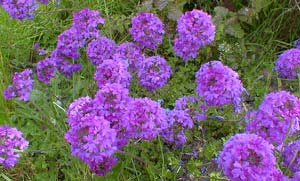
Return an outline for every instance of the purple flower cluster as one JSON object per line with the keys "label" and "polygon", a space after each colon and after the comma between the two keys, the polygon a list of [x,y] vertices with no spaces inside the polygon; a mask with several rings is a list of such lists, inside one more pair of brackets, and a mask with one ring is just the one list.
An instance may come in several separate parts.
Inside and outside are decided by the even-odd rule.
{"label": "purple flower cluster", "polygon": [[206,45],[211,43],[214,39],[215,33],[215,25],[213,24],[211,16],[205,12],[201,10],[194,9],[194,10],[187,12],[178,19],[177,22],[178,23],[177,28],[178,35],[174,42],[174,48],[176,55],[181,57],[184,61],[188,61],[191,58],[195,58],[198,54],[199,49]]}
{"label": "purple flower cluster", "polygon": [[123,87],[128,88],[129,88],[131,79],[131,74],[127,71],[127,67],[126,66],[122,60],[116,59],[107,59],[97,66],[97,69],[94,78],[97,82],[99,88],[101,88],[103,86],[108,83],[112,84],[113,83],[121,84]]}
{"label": "purple flower cluster", "polygon": [[[71,144],[71,151],[72,155],[77,156],[81,160],[88,164],[91,170],[100,175],[104,175],[105,172],[109,170],[112,166],[109,158],[111,158],[117,149],[116,142],[116,130],[110,127],[110,122],[103,118],[103,117],[92,114],[85,114],[82,118],[81,116],[79,124],[73,125],[65,135],[65,139]],[[99,169],[99,165],[108,165],[106,167],[100,166],[101,169]]]}
{"label": "purple flower cluster", "polygon": [[48,0],[1,0],[0,3],[0,4],[9,14],[12,18],[20,20],[29,19],[33,19],[35,10],[37,9],[39,5],[38,4],[37,2],[42,2],[40,3],[47,4],[48,2]]}
{"label": "purple flower cluster", "polygon": [[126,128],[130,137],[137,139],[141,139],[150,140],[154,138],[159,135],[162,130],[168,126],[166,121],[167,117],[165,113],[163,108],[160,105],[160,104],[148,98],[134,98],[128,106],[128,108],[125,114],[125,118],[127,118]]}
{"label": "purple flower cluster", "polygon": [[98,65],[102,63],[103,61],[107,59],[111,59],[115,52],[115,50],[117,47],[116,43],[112,40],[106,37],[100,37],[100,38],[93,40],[89,43],[86,49],[87,56],[91,63],[95,64],[93,65]]}
{"label": "purple flower cluster", "polygon": [[284,163],[286,167],[290,169],[293,173],[299,172],[300,174],[300,140],[298,140],[289,144],[284,148],[283,153]]}
{"label": "purple flower cluster", "polygon": [[124,88],[121,84],[112,83],[114,84],[106,84],[100,88],[96,94],[95,99],[94,98],[96,107],[95,109],[98,115],[103,115],[105,119],[107,119],[110,123],[112,128],[116,129],[117,131],[117,145],[119,149],[122,149],[128,142],[129,137],[127,133],[126,124],[126,117],[124,117],[126,110],[131,99],[128,94],[129,94],[128,89]]}
{"label": "purple flower cluster", "polygon": [[33,88],[33,85],[34,81],[31,76],[32,74],[32,70],[30,69],[26,69],[23,71],[18,73],[18,72],[15,73],[13,77],[13,82],[12,84],[8,86],[8,88],[3,90],[3,94],[5,98],[5,99],[9,100],[15,97],[22,101],[27,101],[30,99],[30,95]]}
{"label": "purple flower cluster", "polygon": [[188,113],[182,110],[175,110],[174,108],[174,110],[167,112],[168,124],[167,128],[163,129],[161,133],[162,138],[167,142],[169,143],[173,143],[179,148],[183,146],[187,139],[184,132],[187,129],[191,129],[193,126],[193,121]]}
{"label": "purple flower cluster", "polygon": [[38,62],[36,66],[37,76],[38,79],[46,84],[48,84],[49,83],[51,78],[55,76],[55,66],[56,66],[54,61],[53,61],[49,58],[45,58],[45,59]]}
{"label": "purple flower cluster", "polygon": [[46,58],[42,63],[38,63],[37,72],[39,80],[47,84],[54,75],[54,70],[57,69],[58,71],[66,76],[71,77],[73,74],[81,69],[81,64],[77,63],[77,64],[73,63],[74,60],[79,59],[81,55],[79,51],[80,48],[84,47],[86,43],[89,38],[95,38],[99,37],[99,30],[97,30],[97,26],[104,23],[104,19],[100,15],[98,11],[90,10],[88,8],[84,8],[84,9],[78,12],[74,13],[73,18],[73,26],[61,33],[58,37],[57,45],[55,49],[51,54],[50,57]]}
{"label": "purple flower cluster", "polygon": [[119,58],[125,61],[129,66],[129,70],[133,72],[138,70],[139,65],[143,62],[145,58],[141,50],[138,46],[131,42],[126,42],[121,44],[120,44],[116,50],[116,54],[114,56]]}
{"label": "purple flower cluster", "polygon": [[292,79],[296,77],[298,73],[299,75],[300,73],[300,49],[298,48],[294,48],[287,50],[280,54],[275,65],[275,67],[274,69],[279,72],[279,75],[284,78]]}
{"label": "purple flower cluster", "polygon": [[279,171],[276,167],[276,158],[273,153],[274,147],[262,138],[254,134],[236,134],[229,139],[225,144],[223,149],[220,153],[218,159],[218,164],[228,178],[233,181],[248,180],[260,180],[264,181],[271,180],[275,180],[278,175]]}
{"label": "purple flower cluster", "polygon": [[193,96],[183,96],[176,100],[174,110],[180,110],[184,111],[189,114],[192,119],[199,121],[201,121],[207,118],[207,116],[205,113],[207,109],[207,108],[204,104],[199,101],[197,97]]}
{"label": "purple flower cluster", "polygon": [[101,16],[99,12],[100,11],[92,10],[88,9],[90,8],[85,8],[73,14],[73,23],[72,27],[74,27],[80,34],[79,36],[84,39],[87,40],[92,37],[98,38],[100,35],[100,31],[96,29],[99,24],[104,24],[105,21]]}
{"label": "purple flower cluster", "polygon": [[138,77],[140,84],[150,91],[152,92],[162,87],[166,84],[172,73],[171,67],[167,64],[167,62],[164,58],[157,56],[153,56],[145,59],[140,65],[138,72]]}
{"label": "purple flower cluster", "polygon": [[288,92],[284,91],[281,91],[268,94],[260,105],[257,111],[250,112],[246,119],[248,119],[248,122],[246,126],[246,132],[250,133],[254,133],[260,136],[266,140],[270,143],[277,145],[281,145],[283,143],[287,136],[292,134],[299,130],[300,110],[300,103],[298,98]]}
{"label": "purple flower cluster", "polygon": [[164,25],[158,17],[157,17],[152,13],[150,13],[142,12],[131,19],[132,26],[129,31],[135,41],[143,48],[145,48],[156,49],[158,45],[162,43],[163,38],[162,37],[163,34],[165,34],[164,27]]}
{"label": "purple flower cluster", "polygon": [[3,165],[4,168],[9,168],[14,167],[14,166],[18,161],[19,156],[20,158],[19,152],[21,152],[27,148],[29,143],[28,141],[23,138],[23,134],[15,128],[10,128],[9,126],[5,125],[4,126],[0,126],[0,165]]}
{"label": "purple flower cluster", "polygon": [[197,86],[196,91],[198,94],[205,102],[209,106],[222,106],[230,104],[234,105],[236,111],[240,111],[241,96],[244,89],[242,84],[237,73],[230,68],[224,65],[219,61],[212,61],[202,65],[199,70],[196,74],[196,80]]}

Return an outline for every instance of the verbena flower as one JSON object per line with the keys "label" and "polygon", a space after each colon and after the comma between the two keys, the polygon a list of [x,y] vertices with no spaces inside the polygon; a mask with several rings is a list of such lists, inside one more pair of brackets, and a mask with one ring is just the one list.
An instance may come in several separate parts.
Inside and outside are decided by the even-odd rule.
{"label": "verbena flower", "polygon": [[11,17],[15,19],[22,20],[29,19],[29,20],[33,19],[35,10],[38,6],[38,5],[35,0],[1,0],[0,3],[1,6],[8,12]]}
{"label": "verbena flower", "polygon": [[167,64],[167,62],[164,58],[157,56],[151,56],[153,57],[146,58],[140,65],[138,72],[138,77],[140,84],[150,91],[152,92],[162,87],[166,84],[172,73],[171,67]]}
{"label": "verbena flower", "polygon": [[279,145],[283,143],[286,137],[294,133],[299,130],[300,110],[300,106],[299,99],[290,93],[285,91],[277,91],[279,92],[274,92],[267,95],[262,102],[259,107],[257,111],[250,112],[246,118],[248,122],[246,126],[246,131],[250,133],[254,133],[260,136],[271,143],[277,145]]}
{"label": "verbena flower", "polygon": [[113,56],[117,47],[116,43],[112,40],[106,37],[100,37],[99,39],[95,39],[90,42],[87,47],[86,50],[86,51],[89,61],[95,65],[98,65],[102,63],[103,61],[107,59],[111,59]]}
{"label": "verbena flower", "polygon": [[116,50],[116,52],[115,56],[119,58],[124,60],[124,61],[128,62],[129,67],[130,71],[137,71],[139,66],[144,60],[145,58],[141,50],[138,46],[131,42],[127,42],[120,44]]}
{"label": "verbena flower", "polygon": [[30,69],[26,69],[23,71],[18,73],[16,71],[13,77],[13,82],[12,84],[8,86],[8,88],[3,90],[3,94],[6,100],[7,99],[11,99],[15,97],[22,101],[27,101],[30,99],[30,95],[33,88],[33,85],[34,81],[31,76],[32,74],[32,70]]}
{"label": "verbena flower", "polygon": [[150,13],[142,12],[131,19],[132,26],[129,31],[132,36],[134,41],[135,41],[143,48],[145,48],[156,49],[158,45],[162,43],[163,38],[162,37],[163,33],[165,35],[164,26],[160,19],[157,17],[152,13]]}
{"label": "verbena flower", "polygon": [[167,128],[167,117],[163,109],[160,105],[160,104],[148,98],[134,98],[128,105],[128,109],[126,110],[125,117],[127,119],[126,123],[126,127],[127,131],[131,138],[138,139],[142,139],[149,140],[153,139],[160,134],[160,133],[163,129]]}
{"label": "verbena flower", "polygon": [[85,40],[79,37],[80,33],[78,30],[74,28],[70,28],[61,33],[58,37],[57,46],[56,50],[62,57],[70,59],[78,59],[80,56],[79,48],[83,47],[85,44]]}
{"label": "verbena flower", "polygon": [[260,181],[274,180],[275,175],[278,171],[276,167],[276,158],[274,155],[274,147],[269,143],[262,138],[254,134],[236,134],[229,139],[224,145],[223,149],[220,153],[218,157],[218,163],[219,167],[223,170],[224,175],[228,177],[231,181],[250,180],[262,180]]}
{"label": "verbena flower", "polygon": [[74,100],[69,106],[67,112],[67,119],[69,126],[73,127],[81,124],[81,118],[85,116],[86,114],[93,115],[91,114],[97,115],[95,108],[94,110],[95,105],[93,99],[88,96],[84,97],[81,97],[77,99]]}
{"label": "verbena flower", "polygon": [[286,167],[294,173],[299,172],[300,174],[300,140],[296,140],[296,141],[289,144],[285,147],[284,148],[283,153],[284,163]]}
{"label": "verbena flower", "polygon": [[47,84],[51,81],[49,80],[55,76],[55,68],[56,66],[54,60],[50,58],[45,58],[45,59],[38,62],[36,68],[37,73],[37,77],[38,79],[46,84]]}
{"label": "verbena flower", "polygon": [[[70,143],[71,147],[71,154],[77,157],[81,160],[86,163],[90,166],[91,170],[95,171],[99,170],[95,168],[104,168],[103,165],[107,165],[107,158],[111,158],[117,149],[116,130],[110,127],[110,122],[103,117],[92,114],[85,114],[81,119],[80,124],[73,125],[68,131],[65,135],[65,139]],[[108,171],[112,166],[106,166],[107,170],[104,172]],[[98,173],[101,175],[104,175],[100,173],[105,171],[101,169]]]}
{"label": "verbena flower", "polygon": [[177,20],[177,28],[178,35],[174,41],[174,48],[176,55],[181,57],[184,61],[188,61],[190,58],[194,58],[198,55],[199,49],[206,45],[211,43],[214,39],[215,35],[215,25],[213,24],[211,16],[205,12],[201,10],[194,9],[194,10],[187,12],[183,15]]}
{"label": "verbena flower", "polygon": [[11,128],[7,125],[3,125],[5,126],[0,126],[0,165],[1,165],[5,168],[9,168],[14,167],[16,163],[17,163],[20,156],[20,152],[24,151],[28,146],[29,142],[23,138],[23,134],[15,128]]}
{"label": "verbena flower", "polygon": [[188,113],[182,110],[175,110],[175,109],[171,111],[166,113],[168,122],[167,120],[168,125],[167,128],[163,129],[160,134],[164,140],[165,141],[172,144],[172,143],[176,145],[179,148],[183,146],[187,139],[184,132],[187,129],[191,129],[193,126],[193,121]]}
{"label": "verbena flower", "polygon": [[56,69],[61,73],[68,77],[70,77],[76,72],[80,70],[81,70],[82,65],[79,63],[75,64],[71,63],[61,55],[57,49],[56,49],[51,53],[50,58],[51,59],[55,62]]}
{"label": "verbena flower", "polygon": [[202,104],[197,97],[193,96],[182,96],[176,100],[174,110],[181,110],[187,112],[190,116],[190,117],[194,119],[194,120],[201,121],[207,118],[207,116],[205,113],[207,109],[203,102]]}
{"label": "verbena flower", "polygon": [[128,103],[129,103],[131,99],[128,94],[129,94],[128,89],[125,88],[120,84],[115,83],[111,84],[107,83],[98,90],[95,97],[94,102],[95,108],[93,108],[97,111],[97,115],[105,116],[103,117],[110,122],[112,128],[118,130],[117,135],[117,143],[119,149],[121,149],[127,144],[129,137],[126,130],[127,120],[126,116],[125,118],[125,113],[128,108]]}
{"label": "verbena flower", "polygon": [[241,96],[244,89],[242,83],[239,78],[238,74],[230,68],[224,65],[219,61],[212,61],[202,65],[196,74],[196,80],[197,86],[196,91],[198,94],[205,102],[209,106],[222,106],[231,104],[235,106],[235,110],[238,111],[240,110]]}
{"label": "verbena flower", "polygon": [[85,40],[89,39],[90,38],[98,38],[100,34],[100,31],[96,29],[99,24],[104,24],[105,20],[101,17],[99,12],[95,10],[90,10],[89,8],[85,8],[73,14],[73,22],[72,26],[80,32],[80,37],[81,37]]}
{"label": "verbena flower", "polygon": [[97,66],[97,70],[96,70],[94,78],[97,82],[99,88],[100,88],[106,84],[109,83],[117,83],[121,85],[126,88],[129,88],[131,79],[131,75],[127,70],[127,68],[122,61],[123,60],[118,59],[112,60],[114,59],[107,59]]}
{"label": "verbena flower", "polygon": [[293,48],[283,52],[283,53],[279,55],[276,63],[274,69],[279,72],[279,75],[284,78],[292,79],[296,77],[298,73],[299,75],[300,73],[300,49],[298,48]]}

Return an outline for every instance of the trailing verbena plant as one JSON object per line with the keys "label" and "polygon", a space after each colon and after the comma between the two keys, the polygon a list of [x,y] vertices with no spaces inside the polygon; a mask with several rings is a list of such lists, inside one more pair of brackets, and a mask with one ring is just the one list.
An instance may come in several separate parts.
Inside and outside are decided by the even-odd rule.
{"label": "trailing verbena plant", "polygon": [[[163,180],[288,180],[295,181],[300,180],[300,124],[300,99],[288,90],[264,91],[265,96],[256,109],[246,88],[250,88],[250,93],[260,91],[251,89],[261,78],[247,80],[247,68],[255,66],[250,70],[255,72],[260,65],[253,63],[247,52],[248,47],[256,47],[238,40],[246,35],[243,26],[255,26],[256,19],[245,14],[250,10],[258,17],[271,3],[261,4],[256,1],[251,1],[251,9],[241,8],[237,13],[231,11],[233,7],[243,7],[244,5],[235,1],[221,7],[214,3],[207,12],[197,7],[188,8],[194,1],[185,2],[145,1],[134,11],[129,9],[138,3],[125,2],[121,13],[114,15],[119,9],[109,12],[120,2],[116,0],[96,2],[45,1],[0,0],[0,4],[11,17],[20,21],[17,26],[29,26],[28,21],[43,13],[59,14],[51,25],[60,22],[56,31],[56,37],[47,37],[46,33],[32,39],[32,47],[22,47],[31,51],[34,63],[26,62],[22,64],[12,62],[14,73],[11,84],[6,83],[2,92],[5,99],[11,101],[12,112],[6,114],[5,125],[0,126],[0,153],[1,177],[7,180],[16,172],[20,174],[17,178],[41,179],[84,180],[104,179]],[[280,54],[274,68],[274,72],[278,72],[276,79],[280,84],[283,78],[291,80],[298,78],[298,83],[300,88],[300,56],[299,43],[295,41],[295,47]],[[46,7],[57,7],[61,6],[65,8],[46,12],[36,11],[40,2]],[[1,44],[0,57],[9,49]],[[272,86],[272,77],[268,71],[268,86]],[[23,133],[7,124],[16,125]],[[12,55],[6,53],[5,58],[9,59]],[[214,6],[215,16],[210,15]],[[250,53],[257,52],[253,48]],[[42,175],[46,171],[49,175]],[[19,160],[21,151],[23,155]],[[32,26],[36,26],[34,20]]]}

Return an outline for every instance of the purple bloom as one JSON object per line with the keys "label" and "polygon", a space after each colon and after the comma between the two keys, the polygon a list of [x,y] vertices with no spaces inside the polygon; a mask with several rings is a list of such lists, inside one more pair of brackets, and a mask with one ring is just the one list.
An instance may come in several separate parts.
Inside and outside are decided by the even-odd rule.
{"label": "purple bloom", "polygon": [[284,163],[286,167],[294,173],[299,172],[300,172],[300,140],[298,140],[289,144],[284,148],[283,153]]}
{"label": "purple bloom", "polygon": [[205,12],[201,10],[194,9],[194,10],[187,12],[178,19],[177,22],[178,23],[177,28],[178,35],[174,42],[174,48],[176,55],[182,57],[184,61],[188,61],[191,58],[195,58],[198,54],[199,49],[207,44],[211,44],[214,39],[215,35],[215,25],[213,24],[211,16]]}
{"label": "purple bloom", "polygon": [[[77,157],[84,162],[88,164],[93,171],[97,171],[98,166],[103,167],[103,165],[107,165],[107,158],[111,157],[117,149],[116,130],[110,127],[110,122],[103,118],[103,117],[92,114],[87,114],[80,118],[80,124],[73,125],[68,131],[65,135],[65,139],[71,144],[71,154]],[[106,166],[107,170],[112,167]],[[104,170],[99,170],[100,174]]]}
{"label": "purple bloom", "polygon": [[293,48],[283,52],[283,53],[279,55],[274,69],[279,72],[279,75],[284,78],[292,79],[296,77],[298,73],[299,75],[300,73],[300,49],[298,48]]}
{"label": "purple bloom", "polygon": [[131,42],[126,42],[121,44],[120,44],[116,50],[116,52],[115,56],[116,56],[126,61],[129,65],[129,69],[134,72],[135,71],[138,69],[140,63],[144,61],[145,58],[141,50],[138,46]]}
{"label": "purple bloom", "polygon": [[299,48],[300,48],[300,39],[298,39],[294,41],[294,47]]}
{"label": "purple bloom", "polygon": [[152,13],[150,13],[142,12],[131,19],[132,26],[129,31],[135,41],[143,48],[147,48],[156,49],[158,45],[162,43],[162,36],[164,33],[165,35],[164,26],[160,19],[157,17]]}
{"label": "purple bloom", "polygon": [[38,4],[36,4],[35,0],[2,0],[0,2],[2,6],[9,14],[12,18],[20,20],[28,19],[32,19],[35,11],[38,6]]}
{"label": "purple bloom", "polygon": [[86,96],[87,97],[82,97],[75,100],[69,105],[67,112],[67,118],[69,126],[74,127],[81,124],[81,118],[85,116],[87,114],[92,115],[92,114],[96,115],[96,112],[94,108],[94,103],[92,99],[90,97]]}
{"label": "purple bloom", "polygon": [[219,167],[223,170],[224,174],[232,181],[248,180],[259,180],[263,181],[274,180],[275,174],[279,171],[276,167],[276,158],[273,153],[274,147],[262,138],[256,135],[252,134],[236,134],[229,139],[224,145],[223,149],[220,153],[218,159],[218,163]]}
{"label": "purple bloom", "polygon": [[201,98],[202,98],[208,106],[222,106],[226,105],[231,104],[235,106],[236,111],[240,111],[241,95],[244,89],[242,84],[237,73],[230,68],[224,65],[219,61],[212,61],[202,65],[199,70],[196,74],[196,80],[197,86],[196,91]]}
{"label": "purple bloom", "polygon": [[48,84],[51,78],[53,78],[55,75],[55,68],[56,66],[54,61],[52,60],[54,59],[47,58],[43,60],[42,60],[37,63],[36,69],[37,73],[37,77],[38,79],[46,84]]}
{"label": "purple bloom", "polygon": [[284,91],[277,92],[268,94],[260,105],[257,111],[250,112],[246,119],[248,120],[246,127],[246,131],[250,133],[254,133],[260,136],[266,140],[270,143],[277,145],[279,145],[283,143],[287,135],[290,135],[294,133],[299,130],[300,110],[300,106],[299,99],[293,95],[288,92]]}
{"label": "purple bloom", "polygon": [[104,24],[105,20],[101,17],[99,12],[95,10],[90,10],[89,8],[85,8],[73,14],[73,23],[72,27],[73,27],[79,31],[81,36],[84,40],[86,40],[93,37],[98,38],[100,34],[100,31],[96,29],[99,24]]}
{"label": "purple bloom", "polygon": [[0,164],[5,168],[9,168],[14,167],[16,163],[17,163],[20,156],[19,153],[20,152],[24,151],[28,146],[29,142],[23,138],[23,134],[15,128],[11,128],[7,125],[3,125],[5,126],[0,126]]}
{"label": "purple bloom", "polygon": [[146,58],[140,65],[138,72],[138,77],[140,84],[150,91],[152,92],[159,88],[163,87],[166,84],[172,73],[171,67],[167,64],[167,62],[164,58],[157,56],[151,56],[153,57]]}
{"label": "purple bloom", "polygon": [[169,143],[173,143],[179,148],[183,146],[183,145],[186,141],[186,137],[184,131],[187,129],[191,129],[193,126],[193,121],[187,112],[186,112],[182,110],[175,110],[175,109],[170,112],[167,113],[168,123],[168,124],[167,128],[163,129],[160,135],[161,135],[164,140]]}
{"label": "purple bloom", "polygon": [[168,126],[167,119],[167,117],[163,109],[160,105],[160,104],[148,98],[135,98],[129,103],[127,111],[126,109],[125,117],[129,121],[126,121],[126,127],[127,131],[131,138],[140,139],[150,140],[153,139],[160,134],[160,132]]}
{"label": "purple bloom", "polygon": [[129,103],[131,99],[128,94],[128,89],[124,88],[122,85],[118,84],[115,83],[111,84],[108,83],[101,87],[98,91],[95,97],[94,102],[94,108],[98,115],[103,116],[104,116],[104,118],[110,122],[112,128],[118,130],[117,135],[117,141],[118,149],[122,149],[127,143],[128,141],[128,137],[129,137],[125,128],[126,128],[127,123],[125,115],[125,113],[128,107],[128,103]]}
{"label": "purple bloom", "polygon": [[118,60],[109,59],[102,62],[102,63],[97,66],[97,70],[96,70],[94,78],[97,82],[99,88],[100,88],[106,84],[109,83],[117,83],[121,85],[126,88],[129,88],[131,79],[131,75],[127,70],[127,68],[121,60],[117,59]]}
{"label": "purple bloom", "polygon": [[111,59],[115,52],[115,50],[117,47],[116,43],[112,40],[106,37],[101,37],[98,39],[92,40],[88,45],[86,49],[86,52],[89,59],[91,63],[95,64],[93,65],[98,65],[102,63],[103,61],[107,59]]}
{"label": "purple bloom", "polygon": [[58,54],[65,58],[72,59],[78,59],[80,56],[79,48],[83,47],[85,44],[85,40],[83,39],[79,36],[81,32],[80,32],[75,28],[72,27],[72,28],[66,30],[58,36],[58,40],[56,49]]}
{"label": "purple bloom", "polygon": [[61,73],[68,77],[71,77],[73,74],[81,69],[81,64],[73,64],[67,61],[68,60],[62,57],[64,56],[60,55],[59,50],[55,49],[51,54],[50,59],[52,59],[53,62],[55,62],[56,69]]}
{"label": "purple bloom", "polygon": [[197,97],[193,96],[183,96],[176,100],[174,109],[177,110],[181,110],[187,112],[194,120],[201,121],[207,118],[207,115],[204,113],[207,111],[207,107],[204,104],[199,101]]}
{"label": "purple bloom", "polygon": [[31,69],[25,69],[25,70],[19,73],[17,72],[14,74],[13,81],[12,85],[9,85],[8,88],[3,90],[3,94],[6,100],[7,99],[13,99],[11,98],[16,97],[20,100],[23,101],[27,101],[30,99],[30,95],[33,88],[33,85],[34,81],[31,77],[32,71]]}

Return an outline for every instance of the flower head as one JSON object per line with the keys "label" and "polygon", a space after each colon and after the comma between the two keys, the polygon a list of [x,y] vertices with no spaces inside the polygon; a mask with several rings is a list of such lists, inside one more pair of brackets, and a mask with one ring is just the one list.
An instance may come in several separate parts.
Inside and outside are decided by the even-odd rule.
{"label": "flower head", "polygon": [[[103,118],[103,117],[92,114],[87,114],[80,118],[80,124],[74,125],[71,127],[65,135],[65,139],[70,143],[71,147],[71,154],[77,157],[81,160],[86,163],[90,166],[91,170],[97,171],[99,166],[107,165],[107,158],[112,157],[117,148],[116,130],[110,127],[110,122]],[[107,167],[107,171],[112,167]]]}
{"label": "flower head", "polygon": [[100,88],[106,84],[109,83],[116,83],[121,85],[126,88],[129,88],[131,79],[131,75],[127,70],[127,68],[122,61],[123,60],[117,59],[115,60],[111,59],[107,59],[97,66],[97,69],[94,78],[97,82],[99,88]]}
{"label": "flower head", "polygon": [[159,88],[163,87],[166,84],[172,73],[171,67],[167,64],[167,62],[164,58],[157,56],[151,56],[153,57],[146,58],[140,65],[138,72],[138,77],[140,84],[152,92]]}
{"label": "flower head", "polygon": [[34,1],[36,0],[2,0],[1,2],[0,0],[0,4],[9,14],[9,15],[15,19],[21,20],[28,19],[33,19],[35,10],[38,6],[38,4]]}
{"label": "flower head", "polygon": [[213,24],[211,16],[205,12],[201,10],[194,9],[194,10],[187,12],[178,19],[177,22],[178,23],[177,28],[178,35],[174,42],[174,49],[177,55],[183,58],[184,61],[188,61],[191,58],[195,58],[198,54],[198,50],[205,45],[210,43],[214,40],[215,34],[215,25]]}
{"label": "flower head", "polygon": [[88,9],[90,8],[85,8],[73,14],[73,24],[72,26],[80,32],[81,37],[85,40],[86,40],[93,37],[96,38],[98,38],[100,34],[100,31],[96,29],[99,24],[104,24],[105,20],[101,17],[99,11],[93,10]]}
{"label": "flower head", "polygon": [[160,19],[157,17],[152,13],[150,13],[142,12],[131,19],[132,26],[129,31],[135,41],[143,48],[147,48],[156,49],[158,45],[162,43],[162,36],[164,33],[165,35],[164,26]]}
{"label": "flower head", "polygon": [[268,94],[260,105],[257,111],[250,112],[246,119],[248,120],[246,127],[246,131],[250,133],[254,133],[260,136],[266,140],[270,143],[278,145],[282,144],[286,137],[287,136],[292,134],[299,130],[300,110],[300,106],[299,99],[293,95],[288,92],[284,91],[280,91]]}
{"label": "flower head", "polygon": [[50,58],[45,58],[47,59],[42,60],[37,63],[36,69],[37,73],[37,77],[38,79],[46,84],[48,84],[51,78],[55,76],[55,68],[56,66],[54,60]]}
{"label": "flower head", "polygon": [[218,163],[219,167],[223,170],[224,174],[232,181],[248,180],[263,180],[265,181],[270,180],[274,180],[275,175],[278,171],[276,167],[276,158],[273,153],[274,147],[262,138],[254,134],[236,134],[229,139],[224,145],[223,149],[220,153],[218,159]]}
{"label": "flower head", "polygon": [[3,165],[4,168],[9,168],[14,167],[16,163],[17,163],[20,156],[19,153],[20,152],[24,151],[28,146],[29,142],[23,138],[23,134],[15,128],[10,128],[10,127],[6,125],[4,126],[0,126],[0,165]]}
{"label": "flower head", "polygon": [[132,138],[149,140],[153,139],[160,134],[161,131],[168,126],[167,121],[167,117],[164,111],[160,105],[160,104],[148,98],[135,98],[129,103],[128,108],[126,111],[125,116],[128,120],[126,123],[126,128],[128,133]]}
{"label": "flower head", "polygon": [[32,70],[30,69],[26,69],[23,71],[18,73],[16,71],[13,77],[13,82],[12,84],[8,86],[8,88],[3,90],[3,94],[6,100],[7,99],[13,99],[11,98],[16,97],[20,100],[23,101],[27,101],[30,99],[30,95],[33,88],[33,85],[34,81],[31,76],[32,74]]}
{"label": "flower head", "polygon": [[141,63],[142,62],[143,62],[145,58],[141,50],[138,46],[131,42],[127,42],[120,44],[116,50],[116,52],[115,56],[116,56],[121,59],[122,59],[127,62],[128,62],[129,68],[132,71],[136,71]]}
{"label": "flower head", "polygon": [[241,100],[241,96],[244,89],[242,84],[237,73],[230,68],[224,65],[219,61],[212,61],[202,65],[199,70],[196,74],[196,80],[197,86],[196,91],[198,94],[205,102],[209,106],[222,106],[230,104],[234,105],[236,110],[239,111],[240,107]]}
{"label": "flower head", "polygon": [[116,43],[112,40],[106,37],[100,37],[99,39],[95,39],[90,42],[87,47],[86,52],[89,59],[94,65],[98,65],[102,63],[103,61],[107,59],[111,59],[115,52],[115,50],[117,47]]}
{"label": "flower head", "polygon": [[274,69],[279,72],[279,75],[284,78],[292,79],[296,77],[298,73],[299,75],[300,73],[300,49],[298,48],[293,48],[283,52],[283,53],[279,55]]}
{"label": "flower head", "polygon": [[283,153],[284,163],[286,167],[290,169],[293,173],[299,172],[300,174],[300,140],[298,140],[289,144],[284,148]]}

